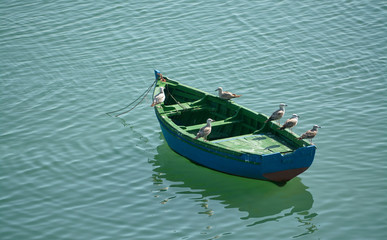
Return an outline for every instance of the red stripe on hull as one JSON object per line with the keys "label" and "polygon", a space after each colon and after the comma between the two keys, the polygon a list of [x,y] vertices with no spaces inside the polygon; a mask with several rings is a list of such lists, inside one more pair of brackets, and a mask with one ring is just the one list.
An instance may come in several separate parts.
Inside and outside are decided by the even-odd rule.
{"label": "red stripe on hull", "polygon": [[271,181],[278,182],[287,182],[308,169],[308,167],[304,167],[306,168],[302,168],[292,169],[281,171],[270,173],[263,174],[264,177]]}

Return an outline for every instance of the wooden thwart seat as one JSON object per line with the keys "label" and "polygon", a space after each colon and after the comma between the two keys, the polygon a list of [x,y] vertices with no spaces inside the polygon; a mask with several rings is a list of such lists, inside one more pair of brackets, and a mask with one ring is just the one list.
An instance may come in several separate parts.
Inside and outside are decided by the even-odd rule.
{"label": "wooden thwart seat", "polygon": [[[231,125],[233,124],[243,122],[240,120],[221,120],[219,121],[215,121],[211,123],[211,126],[214,127],[220,126]],[[205,123],[201,123],[203,124],[199,124],[185,127],[186,126],[180,126],[180,127],[188,132],[194,131],[198,131],[201,127],[205,126]]]}
{"label": "wooden thwart seat", "polygon": [[173,104],[174,105],[164,105],[164,111],[169,115],[173,115],[178,112],[181,111],[185,111],[190,110],[190,111],[194,110],[209,109],[203,104],[199,104],[200,102],[204,102],[205,98],[206,100],[206,95],[205,97],[195,101],[186,102]]}

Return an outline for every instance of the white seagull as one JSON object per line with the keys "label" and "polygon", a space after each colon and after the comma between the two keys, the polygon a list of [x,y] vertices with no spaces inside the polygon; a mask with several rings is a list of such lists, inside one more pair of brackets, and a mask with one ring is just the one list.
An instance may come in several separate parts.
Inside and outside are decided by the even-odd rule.
{"label": "white seagull", "polygon": [[312,139],[316,136],[318,132],[318,128],[322,128],[320,126],[316,125],[314,125],[312,129],[307,131],[298,138],[299,140],[304,139],[310,139],[311,144],[312,143]]}
{"label": "white seagull", "polygon": [[151,107],[156,106],[154,105],[160,104],[165,101],[164,87],[160,87],[160,92],[154,97],[153,102],[151,105]]}
{"label": "white seagull", "polygon": [[277,120],[278,120],[278,123],[280,123],[280,120],[283,116],[285,112],[285,106],[287,106],[286,104],[282,103],[279,105],[279,109],[272,113],[273,114],[269,117],[270,118],[266,120],[265,123],[270,121]]}
{"label": "white seagull", "polygon": [[237,95],[227,91],[223,91],[222,87],[218,87],[215,91],[219,91],[218,92],[219,97],[223,99],[230,100],[232,98],[237,98],[241,96],[242,95]]}
{"label": "white seagull", "polygon": [[207,119],[207,124],[199,130],[195,138],[196,139],[201,138],[199,137],[203,137],[205,141],[207,141],[207,137],[211,132],[211,122],[215,121],[210,118]]}
{"label": "white seagull", "polygon": [[289,128],[292,132],[292,128],[297,125],[299,116],[297,114],[293,114],[291,118],[287,119],[285,123],[278,129],[283,130],[286,128]]}

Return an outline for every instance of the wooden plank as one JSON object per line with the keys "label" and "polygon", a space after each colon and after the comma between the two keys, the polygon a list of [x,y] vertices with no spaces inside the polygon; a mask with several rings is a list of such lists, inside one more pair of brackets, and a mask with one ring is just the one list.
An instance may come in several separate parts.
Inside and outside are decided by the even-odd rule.
{"label": "wooden plank", "polygon": [[[211,123],[212,128],[213,127],[222,126],[233,124],[242,122],[239,120],[229,121],[219,120],[221,121],[216,121]],[[189,132],[190,131],[198,130],[202,127],[206,125],[204,124],[197,124],[199,125],[194,125],[185,127],[184,129]]]}

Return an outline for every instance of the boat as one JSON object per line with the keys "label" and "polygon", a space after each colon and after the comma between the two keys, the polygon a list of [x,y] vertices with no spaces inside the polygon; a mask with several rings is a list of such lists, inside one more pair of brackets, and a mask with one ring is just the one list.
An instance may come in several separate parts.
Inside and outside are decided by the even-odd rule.
{"label": "boat", "polygon": [[[280,125],[275,122],[264,122],[269,118],[265,114],[256,112],[240,105],[231,100],[226,100],[161,75],[160,71],[155,70],[155,85],[153,93],[154,98],[163,89],[165,96],[164,102],[153,107],[160,125],[162,133],[169,147],[177,153],[195,163],[220,172],[243,177],[268,181],[283,184],[307,170],[313,162],[316,150],[316,146],[304,140],[299,140],[298,135],[286,129],[280,130]],[[208,118],[213,119],[211,132],[206,139],[201,138],[195,139],[199,129],[205,126]]]}

